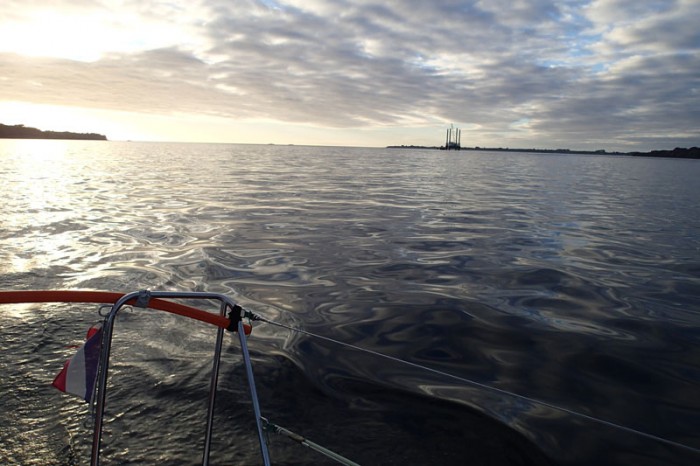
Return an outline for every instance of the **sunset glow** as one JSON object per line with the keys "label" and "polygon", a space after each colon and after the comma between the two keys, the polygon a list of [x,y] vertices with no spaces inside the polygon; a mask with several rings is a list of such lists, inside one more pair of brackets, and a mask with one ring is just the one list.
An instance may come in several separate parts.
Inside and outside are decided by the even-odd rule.
{"label": "sunset glow", "polygon": [[52,2],[11,2],[4,4],[0,30],[0,123],[35,125],[45,129],[103,133],[111,139],[324,144],[380,146],[394,144],[439,145],[449,124],[464,128],[463,143],[468,146],[486,146],[633,150],[699,145],[700,82],[697,74],[700,46],[693,19],[700,15],[700,3],[689,0],[674,2],[637,2],[605,0],[562,2],[520,2],[507,8],[499,2],[425,2],[408,11],[400,2],[356,1],[343,6],[330,2],[269,1],[242,3],[218,0],[199,2],[116,2],[109,0],[84,4],[63,0]]}

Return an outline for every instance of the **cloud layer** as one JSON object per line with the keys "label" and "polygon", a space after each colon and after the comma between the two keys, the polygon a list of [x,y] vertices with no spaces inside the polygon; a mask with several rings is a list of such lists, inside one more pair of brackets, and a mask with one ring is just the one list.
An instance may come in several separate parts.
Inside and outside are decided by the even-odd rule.
{"label": "cloud layer", "polygon": [[[523,0],[453,1],[297,0],[142,2],[38,2],[10,0],[6,7],[5,34],[26,30],[36,27],[38,17],[54,18],[58,25],[66,24],[64,51],[54,50],[51,57],[22,54],[23,47],[0,36],[0,99],[160,114],[177,113],[219,116],[234,120],[259,119],[342,128],[443,126],[453,121],[482,146],[644,149],[700,145],[700,30],[696,26],[700,5],[696,0],[645,2],[627,0],[569,1]],[[65,58],[82,43],[87,54],[82,58]]]}

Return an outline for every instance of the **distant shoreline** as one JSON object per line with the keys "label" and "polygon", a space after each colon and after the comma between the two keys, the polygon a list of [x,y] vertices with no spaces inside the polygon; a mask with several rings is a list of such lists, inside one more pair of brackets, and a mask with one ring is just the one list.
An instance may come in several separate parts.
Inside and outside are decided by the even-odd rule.
{"label": "distant shoreline", "polygon": [[76,140],[108,140],[105,135],[94,133],[78,133],[63,131],[45,131],[35,128],[22,125],[8,125],[0,124],[0,138],[11,139],[53,139]]}
{"label": "distant shoreline", "polygon": [[[463,147],[459,149],[449,149],[451,150],[474,151],[505,152],[569,154],[608,155],[636,156],[643,157],[660,157],[675,158],[700,159],[700,147],[682,148],[676,148],[672,150],[656,150],[648,152],[608,152],[604,150],[588,151],[564,149],[536,149],[514,148],[493,148],[471,147]],[[444,150],[444,147],[435,146],[431,146],[399,145],[401,146],[386,146],[390,149],[421,149]]]}

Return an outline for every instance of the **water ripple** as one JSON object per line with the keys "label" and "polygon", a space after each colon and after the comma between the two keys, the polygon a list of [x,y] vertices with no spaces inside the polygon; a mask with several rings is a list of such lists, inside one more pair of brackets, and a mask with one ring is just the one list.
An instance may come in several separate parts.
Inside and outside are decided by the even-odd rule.
{"label": "water ripple", "polygon": [[[0,230],[0,282],[5,289],[54,288],[207,290],[227,293],[258,312],[330,337],[440,371],[700,448],[699,334],[700,282],[700,165],[696,161],[553,155],[263,146],[57,142],[22,146],[19,142],[0,142],[0,180],[6,188]],[[441,376],[262,326],[252,341],[271,408],[283,413],[298,401],[275,387],[286,382],[298,388],[329,419],[352,419],[341,435],[366,443],[362,428],[395,440],[424,464],[434,463],[413,435],[440,443],[426,428],[438,414],[463,442],[443,463],[459,464],[468,450],[480,449],[474,464],[498,464],[509,441],[535,464],[542,464],[541,451],[561,464],[652,462],[695,465],[697,459],[669,446],[584,420],[524,399],[497,394]],[[164,437],[145,429],[120,440],[134,419],[162,417],[165,407],[181,410],[183,423],[191,423],[208,365],[198,329],[182,335],[178,325],[161,320],[165,341],[143,347],[135,358],[124,356],[115,373],[140,386],[135,406],[124,403],[112,414],[110,454],[114,460],[192,462],[186,446],[196,444],[201,434],[186,429]],[[18,366],[31,366],[43,384],[65,354],[54,339],[74,335],[79,314],[52,312],[53,327],[28,343],[37,322],[22,310],[1,314],[3,369],[13,383],[22,378]],[[0,417],[4,440],[21,432],[47,434],[58,463],[71,464],[86,452],[64,433],[77,431],[81,416],[60,398],[43,397],[42,401],[74,416],[54,431],[36,430],[43,419],[57,420],[47,409],[8,436],[10,417]],[[255,438],[244,433],[245,406],[227,398],[228,427],[252,446]],[[123,346],[136,348],[143,325],[125,322]],[[478,431],[485,426],[505,442],[483,447]],[[21,406],[24,394],[6,390],[3,380],[3,405]],[[1,451],[24,461],[28,453],[15,441]],[[173,454],[164,460],[147,441],[166,444]],[[238,394],[246,389],[227,379],[223,390]],[[297,454],[280,446],[281,456],[301,463]],[[120,388],[114,399],[124,402],[135,396]],[[238,451],[230,454],[243,464],[254,460]],[[370,463],[382,454],[367,443]],[[241,367],[233,363],[230,378],[240,377]]]}

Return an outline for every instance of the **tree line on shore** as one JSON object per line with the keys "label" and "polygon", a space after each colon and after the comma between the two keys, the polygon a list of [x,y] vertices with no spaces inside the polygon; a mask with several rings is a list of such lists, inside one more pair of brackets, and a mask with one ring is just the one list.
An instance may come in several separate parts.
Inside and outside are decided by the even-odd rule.
{"label": "tree line on shore", "polygon": [[27,139],[57,139],[80,140],[108,140],[105,135],[94,133],[79,133],[64,131],[45,131],[35,128],[22,125],[10,125],[0,124],[0,138]]}
{"label": "tree line on shore", "polygon": [[[682,148],[676,148],[672,150],[655,150],[648,152],[608,152],[604,150],[588,151],[581,151],[566,149],[539,149],[509,148],[461,147],[455,150],[502,152],[541,153],[570,154],[614,155],[649,157],[683,158],[692,159],[700,159],[700,147]],[[432,146],[401,145],[399,146],[387,146],[387,148],[394,149],[435,149],[444,150],[444,147]]]}

